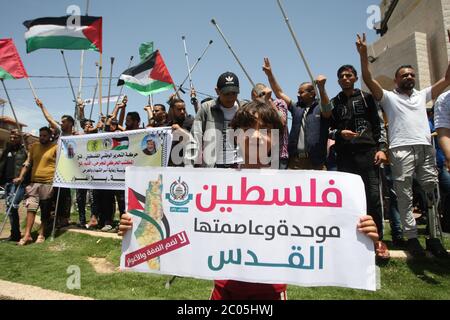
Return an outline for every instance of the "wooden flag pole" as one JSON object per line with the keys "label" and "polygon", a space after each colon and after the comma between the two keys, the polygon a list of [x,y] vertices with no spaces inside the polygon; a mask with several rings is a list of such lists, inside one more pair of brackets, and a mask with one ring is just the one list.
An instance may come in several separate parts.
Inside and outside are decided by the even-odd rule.
{"label": "wooden flag pole", "polygon": [[36,100],[38,99],[37,95],[31,81],[29,77],[27,77],[28,82],[34,98]]}

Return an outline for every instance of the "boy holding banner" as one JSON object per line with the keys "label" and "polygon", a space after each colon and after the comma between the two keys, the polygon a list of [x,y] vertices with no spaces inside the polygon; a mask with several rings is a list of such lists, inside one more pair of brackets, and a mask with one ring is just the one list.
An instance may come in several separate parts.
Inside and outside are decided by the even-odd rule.
{"label": "boy holding banner", "polygon": [[[252,153],[251,151],[265,148],[266,154],[261,156],[270,158],[271,149],[273,144],[280,143],[277,141],[272,141],[272,137],[278,137],[278,131],[283,128],[281,121],[277,113],[270,105],[263,101],[258,100],[247,104],[239,109],[230,124],[231,128],[235,130],[240,129],[236,133],[237,141],[241,148],[244,162],[239,168],[246,169],[254,169],[269,168],[271,163],[266,163],[261,157],[260,152]],[[211,296],[212,300],[248,300],[252,299],[265,300],[286,300],[286,284],[272,284],[252,283],[230,280],[216,280],[214,283],[214,289]],[[362,216],[357,227],[359,232],[366,234],[373,241],[379,240],[376,226],[371,216]],[[119,235],[123,235],[132,229],[132,216],[128,213],[122,216],[119,228]]]}

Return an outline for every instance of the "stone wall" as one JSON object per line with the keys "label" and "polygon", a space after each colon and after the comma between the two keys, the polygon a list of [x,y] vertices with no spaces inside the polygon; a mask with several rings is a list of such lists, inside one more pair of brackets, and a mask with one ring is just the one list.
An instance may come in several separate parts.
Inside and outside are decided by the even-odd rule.
{"label": "stone wall", "polygon": [[[375,78],[383,79],[382,83],[391,85],[386,88],[391,89],[392,81],[386,79],[393,79],[396,68],[404,64],[410,64],[418,68],[418,79],[417,88],[422,89],[434,83],[443,77],[447,68],[450,55],[450,45],[445,31],[450,28],[450,0],[400,0],[389,21],[387,33],[376,42],[369,46],[369,54],[377,59],[370,65]],[[391,1],[382,0],[381,5],[382,12],[385,13]]]}

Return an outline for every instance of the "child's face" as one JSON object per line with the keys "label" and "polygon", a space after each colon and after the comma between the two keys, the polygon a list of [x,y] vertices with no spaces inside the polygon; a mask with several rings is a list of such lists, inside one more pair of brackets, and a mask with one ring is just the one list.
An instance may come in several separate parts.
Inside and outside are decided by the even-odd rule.
{"label": "child's face", "polygon": [[272,126],[261,122],[258,119],[251,128],[243,128],[237,138],[239,146],[242,152],[245,168],[261,168],[270,166],[272,138]]}

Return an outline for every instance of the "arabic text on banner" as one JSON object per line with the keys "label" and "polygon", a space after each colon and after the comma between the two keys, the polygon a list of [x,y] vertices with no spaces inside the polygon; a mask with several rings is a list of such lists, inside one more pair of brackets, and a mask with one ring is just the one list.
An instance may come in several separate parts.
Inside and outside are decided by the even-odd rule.
{"label": "arabic text on banner", "polygon": [[125,168],[129,166],[142,167],[152,166],[157,167],[167,166],[172,139],[171,128],[152,128],[148,129],[109,133],[80,135],[76,136],[60,137],[58,155],[54,180],[54,186],[71,188],[125,190]]}
{"label": "arabic text on banner", "polygon": [[376,273],[373,242],[366,236],[357,231],[357,222],[366,209],[366,205],[363,182],[359,176],[336,172],[214,169],[172,168],[143,168],[128,167],[126,171],[126,195],[127,211],[133,215],[133,230],[125,235],[122,248],[121,268],[141,272],[149,272],[206,279],[228,279],[261,283],[284,283],[305,286],[337,286],[371,290],[376,290]]}

